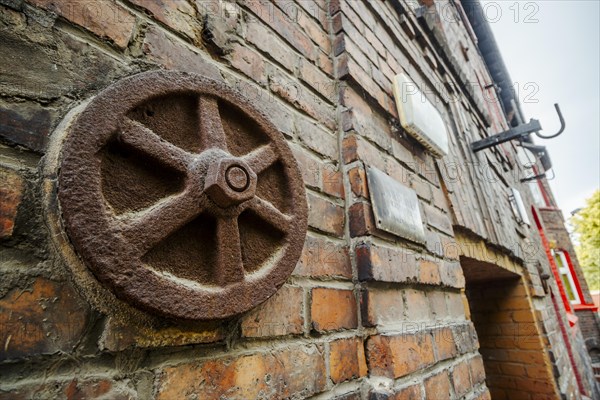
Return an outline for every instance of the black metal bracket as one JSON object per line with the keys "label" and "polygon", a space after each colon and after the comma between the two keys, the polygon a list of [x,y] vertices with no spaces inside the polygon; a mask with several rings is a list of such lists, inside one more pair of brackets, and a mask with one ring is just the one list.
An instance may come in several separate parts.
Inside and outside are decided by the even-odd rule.
{"label": "black metal bracket", "polygon": [[535,132],[538,137],[545,139],[553,138],[561,134],[564,130],[566,125],[558,104],[554,104],[556,110],[561,124],[560,130],[555,135],[544,136],[538,133],[542,128],[540,122],[535,119],[531,119],[529,123],[519,125],[501,133],[471,143],[471,149],[476,152],[495,146],[502,143],[516,139],[521,140]]}

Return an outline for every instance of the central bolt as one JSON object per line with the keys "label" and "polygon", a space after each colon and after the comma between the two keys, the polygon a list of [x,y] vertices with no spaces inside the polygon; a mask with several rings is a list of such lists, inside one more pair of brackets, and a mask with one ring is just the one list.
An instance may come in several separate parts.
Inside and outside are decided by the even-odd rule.
{"label": "central bolt", "polygon": [[239,166],[232,166],[227,169],[225,178],[227,183],[231,189],[238,192],[242,192],[248,188],[250,181],[247,171]]}

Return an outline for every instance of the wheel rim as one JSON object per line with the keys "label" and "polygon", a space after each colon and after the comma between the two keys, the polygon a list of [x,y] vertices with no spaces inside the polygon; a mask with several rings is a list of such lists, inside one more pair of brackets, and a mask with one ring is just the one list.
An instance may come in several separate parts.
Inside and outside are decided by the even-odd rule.
{"label": "wheel rim", "polygon": [[292,272],[301,252],[306,231],[307,210],[302,178],[298,167],[282,135],[262,113],[239,93],[217,82],[193,75],[176,72],[148,72],[120,81],[97,96],[74,122],[64,143],[58,189],[58,195],[66,231],[76,251],[94,275],[118,297],[150,312],[170,317],[201,320],[226,318],[250,309],[274,294]]}

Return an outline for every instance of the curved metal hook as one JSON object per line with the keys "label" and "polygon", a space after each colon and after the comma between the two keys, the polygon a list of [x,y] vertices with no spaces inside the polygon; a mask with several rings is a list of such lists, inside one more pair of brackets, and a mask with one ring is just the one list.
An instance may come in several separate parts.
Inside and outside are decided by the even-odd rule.
{"label": "curved metal hook", "polygon": [[536,136],[543,139],[551,139],[556,137],[563,133],[564,130],[566,126],[566,124],[558,104],[556,103],[555,102],[554,106],[558,115],[561,124],[561,128],[560,129],[556,134],[552,135],[547,135],[549,136],[542,135],[538,132],[535,132]]}

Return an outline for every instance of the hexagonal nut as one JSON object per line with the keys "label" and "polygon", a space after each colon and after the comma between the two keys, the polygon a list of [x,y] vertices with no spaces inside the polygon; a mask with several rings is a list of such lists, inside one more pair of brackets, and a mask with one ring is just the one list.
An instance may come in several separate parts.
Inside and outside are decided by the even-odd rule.
{"label": "hexagonal nut", "polygon": [[212,200],[219,206],[224,208],[233,206],[241,203],[254,197],[256,191],[257,179],[256,173],[249,167],[247,163],[238,158],[222,158],[209,166],[205,181],[205,191]]}

